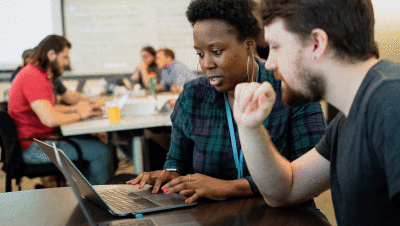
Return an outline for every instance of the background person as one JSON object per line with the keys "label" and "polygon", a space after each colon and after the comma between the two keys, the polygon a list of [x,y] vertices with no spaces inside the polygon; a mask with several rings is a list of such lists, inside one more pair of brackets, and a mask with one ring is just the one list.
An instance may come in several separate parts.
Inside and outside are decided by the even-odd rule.
{"label": "background person", "polygon": [[[75,112],[64,113],[59,111],[54,107],[55,103],[55,98],[53,89],[52,80],[59,78],[67,64],[68,66],[69,52],[71,45],[65,38],[57,35],[49,35],[39,43],[32,58],[33,62],[22,69],[11,85],[9,95],[8,112],[16,125],[18,136],[21,139],[44,138],[55,137],[60,135],[57,129],[60,125],[90,117],[101,115],[102,112],[100,108],[91,106],[88,102],[82,101],[78,102]],[[82,149],[83,159],[89,161],[89,168],[87,178],[93,184],[104,184],[108,179],[108,169],[110,158],[110,154],[106,145],[95,139],[86,139],[75,137],[73,139]],[[49,163],[51,161],[39,147],[39,146],[31,141],[21,141],[22,155],[24,162],[34,164]],[[70,159],[75,160],[78,158],[75,148],[71,145],[63,141],[57,141],[56,146],[65,152]]]}
{"label": "background person", "polygon": [[155,62],[156,56],[156,52],[153,47],[149,46],[146,46],[142,48],[141,54],[141,58],[142,60],[140,64],[135,70],[131,77],[131,81],[135,83],[139,83],[140,84],[142,88],[149,88],[150,86],[150,73],[153,72],[156,74],[157,81],[157,85],[160,82],[161,78],[161,72],[156,63]]}
{"label": "background person", "polygon": [[[264,128],[268,129],[272,134],[274,145],[289,161],[293,161],[315,146],[322,137],[326,129],[325,121],[320,104],[316,103],[309,104],[293,109],[286,107],[281,100],[281,83],[273,77],[272,72],[265,69],[263,63],[254,57],[257,42],[262,36],[262,30],[254,14],[256,3],[251,0],[197,0],[190,3],[187,13],[188,19],[193,26],[194,47],[199,57],[200,66],[206,76],[191,81],[185,84],[183,91],[177,101],[171,116],[172,124],[171,144],[166,162],[163,170],[142,173],[136,179],[126,182],[134,185],[138,184],[140,189],[145,184],[154,184],[153,192],[157,192],[161,187],[166,194],[177,192],[188,197],[187,202],[193,202],[200,198],[207,198],[215,200],[223,200],[233,197],[245,197],[261,195],[248,170],[248,164],[242,159],[241,148],[236,123],[230,116],[234,95],[234,90],[237,84],[253,81],[263,82],[269,81],[277,93],[277,99],[270,115],[263,123]],[[301,205],[313,211],[317,212],[315,205],[311,199]],[[232,122],[230,127],[228,120]],[[168,182],[165,186],[161,185]]]}
{"label": "background person", "polygon": [[28,49],[24,51],[22,55],[22,61],[20,65],[13,71],[11,76],[10,79],[10,84],[14,79],[16,75],[17,75],[19,71],[29,63],[31,62],[31,58],[30,57],[33,51],[33,49]]}
{"label": "background person", "polygon": [[174,93],[181,93],[183,89],[183,85],[187,82],[196,78],[197,78],[184,64],[176,60],[175,59],[175,55],[172,49],[164,48],[157,51],[156,59],[156,63],[159,68],[162,69],[161,81],[156,87],[156,91],[159,92],[166,91],[170,91]]}

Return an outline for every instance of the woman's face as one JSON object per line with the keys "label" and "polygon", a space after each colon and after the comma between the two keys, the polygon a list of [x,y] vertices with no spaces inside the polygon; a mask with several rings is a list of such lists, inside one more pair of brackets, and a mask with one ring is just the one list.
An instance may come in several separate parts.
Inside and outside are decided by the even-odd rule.
{"label": "woman's face", "polygon": [[141,54],[142,61],[147,65],[149,65],[154,62],[155,58],[153,55],[146,51],[142,51]]}
{"label": "woman's face", "polygon": [[247,70],[247,64],[248,50],[246,41],[239,43],[234,27],[222,20],[211,19],[195,22],[193,33],[194,39],[194,48],[199,56],[199,60],[202,70],[210,81],[210,84],[214,86],[218,92],[225,92],[233,90],[237,84],[248,81]]}

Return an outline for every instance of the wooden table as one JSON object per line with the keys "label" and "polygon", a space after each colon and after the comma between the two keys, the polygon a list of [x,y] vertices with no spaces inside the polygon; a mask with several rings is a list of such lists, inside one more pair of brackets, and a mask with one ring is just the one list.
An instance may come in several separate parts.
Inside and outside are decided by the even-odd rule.
{"label": "wooden table", "polygon": [[[262,197],[257,197],[253,198],[248,198],[234,199],[222,201],[200,200],[196,206],[181,209],[165,211],[149,214],[145,214],[145,217],[154,215],[188,213],[190,214],[203,225],[218,226],[267,225],[276,226],[291,225],[305,226],[316,225],[330,225],[325,219],[307,210],[295,208],[273,208],[266,205]],[[57,188],[34,190],[11,192],[0,194],[0,225],[14,226],[37,225],[44,225],[48,226],[53,225],[89,225],[72,191],[68,186],[64,188]],[[114,217],[109,213],[87,201],[87,205],[94,217],[97,223],[114,219],[125,219],[129,217],[119,218]],[[136,190],[137,186],[123,185],[101,185],[95,186],[96,190],[101,190],[119,187],[132,190]]]}

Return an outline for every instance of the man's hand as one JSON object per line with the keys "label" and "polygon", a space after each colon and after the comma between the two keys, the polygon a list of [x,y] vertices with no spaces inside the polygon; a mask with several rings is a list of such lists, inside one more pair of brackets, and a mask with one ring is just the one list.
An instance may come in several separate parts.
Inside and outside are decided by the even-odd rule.
{"label": "man's hand", "polygon": [[202,174],[194,174],[183,176],[178,177],[172,180],[163,187],[162,188],[165,194],[169,194],[179,192],[179,194],[189,197],[186,201],[188,203],[194,202],[200,198],[208,198],[214,200],[224,200],[230,197],[234,191],[234,189],[229,181],[213,178]]}
{"label": "man's hand", "polygon": [[103,109],[102,111],[101,107],[96,106],[92,106],[88,101],[80,101],[76,106],[76,111],[82,118],[83,119],[91,117],[99,116],[103,115]]}
{"label": "man's hand", "polygon": [[237,124],[239,126],[251,128],[255,128],[263,124],[263,122],[270,113],[273,107],[276,97],[275,91],[269,82],[265,82],[261,84],[253,82],[254,83],[242,83],[237,85],[235,89],[235,96],[233,109],[234,111],[234,117]]}
{"label": "man's hand", "polygon": [[169,107],[173,109],[176,101],[176,99],[171,99],[167,100],[166,104],[167,103]]}

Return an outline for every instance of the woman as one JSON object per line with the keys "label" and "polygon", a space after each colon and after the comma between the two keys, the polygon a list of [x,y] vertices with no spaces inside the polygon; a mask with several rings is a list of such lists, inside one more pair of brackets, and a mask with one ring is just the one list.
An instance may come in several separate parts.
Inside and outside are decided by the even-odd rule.
{"label": "woman", "polygon": [[[319,103],[308,104],[298,108],[292,109],[285,106],[282,101],[281,83],[273,77],[273,73],[265,69],[263,63],[254,57],[258,40],[263,36],[262,30],[253,13],[256,5],[252,0],[195,0],[189,5],[187,16],[193,27],[194,47],[199,57],[199,63],[206,77],[202,77],[185,84],[183,92],[177,101],[171,117],[173,127],[171,145],[163,170],[143,173],[133,180],[126,182],[133,185],[139,184],[140,189],[145,184],[154,184],[153,192],[157,192],[164,182],[169,182],[161,188],[167,194],[177,192],[188,197],[187,204],[203,197],[215,200],[224,200],[230,197],[246,197],[260,194],[244,162],[236,124],[231,113],[235,88],[238,83],[256,81],[261,83],[267,81],[271,83],[277,94],[275,105],[270,115],[264,122],[265,127],[269,130],[273,142],[278,151],[291,162],[315,146],[324,134],[326,127],[325,120]],[[313,199],[301,204],[316,210]]]}
{"label": "woman", "polygon": [[138,83],[144,88],[149,88],[150,84],[150,73],[153,72],[156,74],[157,81],[157,85],[158,84],[161,78],[161,72],[158,68],[155,62],[156,54],[156,52],[153,47],[149,46],[146,46],[142,48],[141,53],[141,59],[142,59],[141,63],[136,69],[134,73],[132,74],[131,79],[134,82]]}

